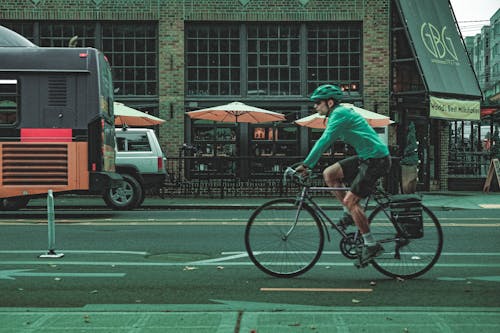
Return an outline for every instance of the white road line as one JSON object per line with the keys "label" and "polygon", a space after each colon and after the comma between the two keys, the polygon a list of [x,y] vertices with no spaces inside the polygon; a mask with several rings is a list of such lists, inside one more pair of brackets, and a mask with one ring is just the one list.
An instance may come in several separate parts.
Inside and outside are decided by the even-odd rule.
{"label": "white road line", "polygon": [[[500,252],[446,252],[442,252],[440,257],[445,256],[500,256]],[[339,251],[323,251],[322,254],[334,255],[338,255],[342,253]],[[246,253],[247,252],[235,251],[233,252],[223,252],[220,254],[225,255],[233,255],[242,253]],[[316,253],[313,251],[294,251],[294,253]],[[430,253],[420,253],[423,254],[432,254]],[[267,252],[272,253],[272,250]]]}
{"label": "white road line", "polygon": [[189,263],[194,265],[198,264],[207,263],[218,263],[223,262],[229,260],[237,259],[245,257],[248,257],[248,254],[245,252],[241,252],[238,254],[231,255],[227,257],[216,258],[203,260],[192,262]]}
{"label": "white road line", "polygon": [[[64,253],[85,254],[120,254],[131,255],[146,256],[151,254],[147,252],[133,251],[127,251],[105,250],[64,250]],[[46,252],[46,248],[45,250],[0,250],[0,254],[38,254]]]}
{"label": "white road line", "polygon": [[[57,259],[58,260],[0,260],[0,265],[71,265],[94,266],[109,266],[113,267],[118,266],[152,266],[166,267],[171,266],[217,266],[221,265],[230,266],[245,266],[254,265],[249,260],[241,261],[233,261],[237,259],[247,258],[248,254],[244,251],[226,251],[221,253],[222,257],[203,260],[183,262],[137,262],[115,261],[95,261],[95,256],[93,261]],[[138,251],[75,250],[64,250],[65,253],[85,254],[94,255],[133,255],[146,256],[151,253]],[[448,268],[452,267],[487,268],[500,268],[500,263],[447,263],[442,260],[434,266]],[[441,257],[500,257],[500,253],[494,252],[442,252]],[[315,265],[322,266],[353,266],[351,261],[322,260]],[[44,250],[0,250],[0,254],[23,254],[42,253]],[[339,251],[324,251],[322,254],[339,256],[339,258],[343,259]],[[314,253],[310,251],[301,251],[301,253]],[[426,255],[426,253],[421,253],[421,255]]]}
{"label": "white road line", "polygon": [[[152,254],[144,251],[132,251],[110,250],[67,250],[61,249],[64,253],[85,254],[122,255],[128,255],[147,256]],[[204,263],[219,262],[236,259],[248,257],[247,251],[226,251],[221,253],[222,257],[214,258],[191,262],[192,263]],[[440,257],[449,256],[463,256],[467,257],[472,256],[485,257],[494,256],[492,257],[500,256],[500,252],[442,252]],[[41,248],[40,250],[0,250],[0,254],[39,254],[47,251]],[[321,255],[342,255],[341,251],[323,251]],[[258,254],[267,253],[265,254],[277,253],[281,253],[281,251],[258,251]],[[315,253],[315,251],[291,251],[294,253],[299,253],[308,254]],[[431,252],[420,252],[419,255],[431,255]]]}
{"label": "white road line", "polygon": [[500,204],[479,204],[479,206],[483,208],[496,209],[500,209]]}
{"label": "white road line", "polygon": [[[58,261],[52,260],[50,261],[0,261],[0,265],[54,265],[61,266],[65,265],[94,266],[100,266],[117,267],[121,266],[152,267],[190,266],[194,266],[193,262],[127,262],[111,261],[99,262],[77,261]],[[456,268],[500,268],[500,263],[490,264],[481,264],[473,263],[469,264],[465,263],[456,263],[450,264],[438,263],[433,267]],[[354,267],[352,262],[318,262],[315,266]],[[243,262],[224,262],[223,266],[253,266],[253,263],[249,261]],[[195,266],[220,266],[221,262],[204,263],[198,262]]]}
{"label": "white road line", "polygon": [[[56,223],[70,226],[87,225],[142,225],[146,226],[155,225],[176,226],[180,225],[185,226],[209,225],[230,226],[246,226],[248,219],[244,218],[238,218],[222,219],[218,218],[212,219],[202,218],[204,219],[194,218],[156,218],[141,220],[130,221],[130,218],[125,219],[119,218],[114,219],[110,218],[104,219],[56,219]],[[473,219],[474,222],[459,222],[462,221],[471,221],[471,218],[455,217],[440,217],[441,227],[500,227],[500,218],[496,217],[476,218]],[[47,224],[47,219],[30,219],[0,220],[0,225],[38,225],[43,226]]]}

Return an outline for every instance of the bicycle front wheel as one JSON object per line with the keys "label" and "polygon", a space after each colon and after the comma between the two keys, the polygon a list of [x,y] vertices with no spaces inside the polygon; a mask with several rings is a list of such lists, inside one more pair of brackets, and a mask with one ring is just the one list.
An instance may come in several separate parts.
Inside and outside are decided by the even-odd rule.
{"label": "bicycle front wheel", "polygon": [[324,231],[321,223],[312,208],[306,204],[299,205],[295,199],[277,199],[265,203],[254,211],[247,224],[245,234],[245,246],[250,259],[262,271],[274,277],[295,277],[310,270],[319,259],[324,245]]}
{"label": "bicycle front wheel", "polygon": [[381,256],[375,258],[372,263],[375,269],[385,275],[395,278],[400,278],[407,279],[414,278],[423,274],[433,267],[438,260],[442,251],[443,239],[442,229],[438,220],[432,212],[426,207],[422,205],[423,231],[423,237],[414,239],[406,238],[398,233],[390,218],[390,213],[385,211],[379,206],[369,215],[370,229],[376,240],[380,242],[383,246],[385,251]]}

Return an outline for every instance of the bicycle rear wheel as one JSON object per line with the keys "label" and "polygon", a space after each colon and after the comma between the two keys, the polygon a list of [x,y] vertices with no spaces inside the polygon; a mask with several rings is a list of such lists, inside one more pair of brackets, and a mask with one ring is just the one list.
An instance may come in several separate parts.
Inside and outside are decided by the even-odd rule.
{"label": "bicycle rear wheel", "polygon": [[313,210],[304,203],[300,210],[295,199],[277,199],[265,203],[254,211],[247,224],[245,234],[245,246],[250,259],[262,271],[274,277],[295,277],[310,270],[319,259],[324,245],[324,231],[321,223]]}
{"label": "bicycle rear wheel", "polygon": [[427,207],[423,206],[422,216],[424,225],[423,232],[423,237],[415,239],[405,238],[399,235],[391,220],[384,210],[379,206],[369,215],[370,229],[376,240],[380,242],[383,246],[385,251],[382,255],[374,259],[372,263],[375,269],[385,275],[396,278],[410,279],[422,275],[432,268],[439,258],[442,250],[443,242],[443,236],[441,227],[439,221],[435,216]]}

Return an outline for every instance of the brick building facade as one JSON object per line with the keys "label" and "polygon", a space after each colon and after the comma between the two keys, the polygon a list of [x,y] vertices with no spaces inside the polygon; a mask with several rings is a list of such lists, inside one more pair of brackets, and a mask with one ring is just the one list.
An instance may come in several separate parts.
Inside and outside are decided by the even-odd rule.
{"label": "brick building facade", "polygon": [[364,42],[363,57],[363,74],[367,87],[363,98],[368,101],[378,100],[380,113],[388,114],[388,77],[389,73],[388,42],[389,7],[388,0],[378,0],[312,1],[243,1],[236,0],[214,1],[148,0],[142,1],[120,0],[90,0],[86,1],[42,0],[28,0],[21,6],[17,0],[2,1],[0,17],[1,21],[41,21],[45,20],[68,21],[149,21],[158,23],[158,51],[160,116],[170,120],[171,106],[174,110],[174,116],[161,130],[169,133],[169,136],[161,135],[163,144],[167,147],[174,143],[183,144],[184,99],[184,24],[189,21],[203,22],[220,21],[238,22],[242,21],[289,22],[312,21],[363,21]]}
{"label": "brick building facade", "polygon": [[[145,111],[151,112],[166,120],[158,129],[161,144],[168,156],[176,156],[184,143],[202,146],[204,152],[223,151],[219,156],[233,155],[260,158],[256,152],[269,148],[273,156],[305,156],[318,134],[313,131],[295,126],[292,121],[309,114],[311,106],[307,99],[313,87],[323,83],[339,84],[346,89],[346,101],[394,118],[391,96],[392,77],[391,60],[391,26],[393,1],[387,0],[199,0],[24,0],[3,0],[0,4],[0,23],[19,32],[41,46],[65,46],[53,42],[77,34],[84,34],[79,45],[101,48],[110,60],[114,76],[116,100]],[[288,125],[251,126],[230,124],[213,128],[202,122],[198,124],[185,116],[185,111],[231,102],[236,100],[287,114]],[[447,189],[447,122],[436,121],[434,126],[446,128],[438,134],[443,143],[440,147],[445,154],[439,154],[439,162],[442,166],[434,177],[435,188]],[[232,131],[237,131],[236,143],[231,141],[228,148],[218,139],[207,145],[203,136],[211,131],[229,136]],[[266,133],[265,141],[273,141],[272,145],[256,141],[256,133],[262,130]],[[397,145],[396,130],[390,129],[388,144]],[[198,163],[186,168],[199,171],[206,167]],[[217,45],[215,49],[201,50],[203,43]],[[252,169],[261,167],[249,164],[241,169]],[[214,35],[222,38],[215,44],[211,43]],[[258,65],[252,65],[252,56],[257,58]],[[277,86],[273,80],[276,76],[281,80]],[[284,46],[274,51],[275,44]],[[217,64],[212,66],[212,59],[216,59]],[[266,81],[264,86],[258,81]]]}

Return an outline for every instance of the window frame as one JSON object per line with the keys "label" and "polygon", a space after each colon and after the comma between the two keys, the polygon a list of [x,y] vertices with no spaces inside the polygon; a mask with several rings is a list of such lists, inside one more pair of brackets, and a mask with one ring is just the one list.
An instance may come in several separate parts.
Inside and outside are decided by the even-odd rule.
{"label": "window frame", "polygon": [[241,53],[240,27],[237,23],[227,24],[202,24],[187,25],[185,35],[185,76],[186,80],[185,89],[186,96],[237,96],[241,94]]}
{"label": "window frame", "polygon": [[[0,104],[0,116],[5,111],[2,109],[6,109],[8,113],[12,113],[7,115],[7,120],[11,115],[15,115],[14,121],[10,122],[0,122],[0,126],[5,127],[12,127],[16,126],[19,122],[20,118],[20,101],[21,103],[20,94],[20,82],[19,78],[15,78],[11,76],[0,76],[0,103],[3,101],[3,96],[7,97],[6,101],[12,101],[13,98],[15,105],[13,108],[14,112],[8,110],[12,107],[7,106],[3,106]],[[15,84],[14,92],[10,92],[6,89],[7,90],[3,92],[2,85],[12,85]]]}

